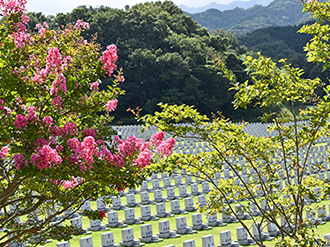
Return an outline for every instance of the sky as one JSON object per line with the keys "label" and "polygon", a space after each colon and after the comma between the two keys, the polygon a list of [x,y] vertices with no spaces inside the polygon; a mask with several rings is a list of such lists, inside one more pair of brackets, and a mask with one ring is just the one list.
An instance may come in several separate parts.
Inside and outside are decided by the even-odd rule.
{"label": "sky", "polygon": [[[60,12],[64,13],[71,12],[76,6],[84,5],[96,7],[101,5],[108,6],[114,8],[122,8],[126,5],[132,6],[138,3],[147,2],[144,0],[27,0],[27,4],[26,6],[28,11],[35,12],[41,12],[46,15],[55,14]],[[207,5],[212,2],[215,2],[219,4],[226,4],[235,0],[175,0],[171,0],[177,5],[183,4],[190,7],[199,7]]]}

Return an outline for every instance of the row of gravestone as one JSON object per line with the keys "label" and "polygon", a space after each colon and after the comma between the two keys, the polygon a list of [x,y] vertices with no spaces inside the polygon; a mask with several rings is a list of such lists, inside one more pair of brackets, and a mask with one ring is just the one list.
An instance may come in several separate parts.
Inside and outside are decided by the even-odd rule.
{"label": "row of gravestone", "polygon": [[[171,232],[168,221],[163,221],[159,222],[160,226],[160,233],[154,236],[151,224],[141,225],[141,237],[135,240],[133,228],[122,229],[122,240],[119,244],[115,244],[113,232],[101,233],[101,239],[102,247],[136,246],[142,246],[146,243],[156,243],[161,241],[165,238],[175,238],[180,237],[180,234],[192,234],[196,232],[191,227],[187,227],[186,223],[181,217],[177,219],[177,229]],[[232,241],[231,233],[229,230],[220,232],[220,245],[217,247],[237,247],[255,244],[254,240],[250,238],[245,228],[243,227],[237,227],[236,232],[237,240]],[[279,231],[263,232],[262,228],[259,229],[260,223],[253,223],[252,230],[253,237],[257,240],[262,239],[263,241],[270,240],[274,237],[279,235]],[[213,235],[207,235],[202,237],[202,247],[214,247],[216,246]],[[84,237],[79,239],[80,247],[93,247],[93,242],[92,237]],[[195,239],[187,240],[182,243],[182,247],[196,247]],[[70,242],[62,242],[56,244],[56,247],[70,247]],[[329,243],[324,246],[329,246],[330,237],[330,233],[324,235],[324,239]],[[164,247],[175,247],[175,245],[168,245]]]}

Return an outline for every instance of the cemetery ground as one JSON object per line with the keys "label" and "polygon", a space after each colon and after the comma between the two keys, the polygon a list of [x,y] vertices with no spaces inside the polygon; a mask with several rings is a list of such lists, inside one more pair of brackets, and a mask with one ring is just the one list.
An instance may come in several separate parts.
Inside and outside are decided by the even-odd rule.
{"label": "cemetery ground", "polygon": [[[177,238],[173,238],[165,239],[160,242],[147,244],[147,246],[159,247],[173,244],[176,246],[182,246],[182,242],[191,239],[195,239],[196,246],[202,246],[202,237],[208,235],[212,234],[216,245],[220,244],[219,234],[220,232],[229,230],[231,233],[232,241],[236,240],[236,228],[242,226],[238,223],[230,223],[226,225],[214,227],[210,230],[203,230],[193,234],[182,235]],[[121,230],[127,228],[133,228],[134,234],[134,238],[137,239],[141,236],[140,226],[143,224],[135,224],[120,228],[110,228],[110,230],[93,232],[89,235],[74,236],[70,241],[70,247],[79,247],[79,238],[90,236],[92,236],[94,246],[102,246],[101,241],[101,233],[113,232],[115,243],[118,244],[122,241],[122,237]],[[162,218],[152,221],[146,221],[143,223],[152,225],[153,234],[155,235],[159,232],[158,227],[158,222],[164,220],[168,220],[172,232],[176,227],[176,223],[175,218],[182,216],[186,217],[188,227],[192,225],[192,215],[197,212],[188,212],[190,213],[177,215],[167,218]],[[317,232],[321,237],[330,232],[330,222],[327,223],[318,227]],[[89,220],[86,216],[82,216],[82,220],[83,228],[88,228],[90,225]],[[119,221],[123,221],[125,219],[124,210],[118,210]],[[325,200],[318,203],[318,204],[326,206],[327,212],[329,209],[330,200]],[[141,216],[140,207],[134,207],[136,219]],[[156,213],[156,205],[151,203],[150,207],[152,216]],[[47,247],[55,247],[58,242],[54,239],[52,242],[45,245]],[[275,240],[265,242],[266,246],[275,246]],[[165,202],[167,213],[171,208],[170,201]],[[92,209],[96,209],[96,201],[90,201],[91,207]],[[126,196],[122,196],[121,201],[122,205],[126,205]],[[135,194],[136,202],[140,202],[140,194]],[[180,204],[182,210],[184,207],[184,199],[180,199]],[[150,200],[154,199],[154,192],[149,192]],[[194,206],[198,205],[197,196],[194,196]],[[246,224],[252,225],[252,220],[245,220]],[[175,194],[179,196],[179,189],[175,187]],[[166,198],[166,190],[162,190],[163,198]],[[203,213],[203,224],[208,221]],[[106,224],[108,220],[106,217],[102,222],[102,225]],[[199,183],[199,191],[202,191],[202,185]],[[70,225],[70,221],[67,220],[63,223]],[[190,193],[190,186],[187,186],[187,192]],[[218,219],[221,219],[221,214],[218,213]],[[152,186],[151,182],[148,182],[150,189]],[[162,180],[159,185],[163,185]],[[174,182],[172,178],[172,184]]]}

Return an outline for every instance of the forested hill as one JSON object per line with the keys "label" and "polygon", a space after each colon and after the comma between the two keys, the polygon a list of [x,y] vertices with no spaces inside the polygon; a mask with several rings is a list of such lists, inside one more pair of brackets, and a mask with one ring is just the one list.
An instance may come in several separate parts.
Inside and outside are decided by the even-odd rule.
{"label": "forested hill", "polygon": [[[69,23],[75,23],[78,18],[90,23],[90,28],[85,35],[86,39],[90,39],[94,33],[98,34],[97,41],[101,43],[104,49],[108,44],[117,44],[119,57],[118,64],[123,70],[126,80],[121,87],[126,90],[126,95],[120,98],[116,114],[116,121],[120,120],[126,123],[134,117],[126,112],[127,108],[139,107],[143,109],[141,114],[152,113],[159,109],[156,104],[160,102],[174,104],[186,104],[193,105],[201,112],[210,116],[212,112],[222,111],[226,117],[234,119],[255,119],[255,115],[249,112],[234,111],[232,106],[233,92],[227,92],[230,85],[227,80],[220,75],[218,70],[212,63],[212,52],[222,57],[229,68],[235,71],[240,81],[247,80],[239,55],[246,52],[239,44],[234,35],[224,31],[219,31],[211,35],[209,31],[201,26],[170,1],[137,4],[124,10],[105,7],[93,8],[84,6],[74,9],[71,13],[63,14],[58,14],[54,17],[45,17],[37,13],[30,13],[30,29],[34,29],[36,24],[43,21],[47,20],[52,28]],[[106,85],[104,81],[103,85],[104,89]]]}
{"label": "forested hill", "polygon": [[[297,32],[303,25],[293,25],[295,26],[277,27],[271,27],[260,29],[239,38],[240,44],[246,46],[250,50],[256,52],[261,52],[264,56],[271,57],[275,61],[277,61],[284,58],[295,67],[298,67],[304,69],[305,73],[303,77],[312,79],[318,77],[322,79],[322,81],[327,82],[330,77],[330,74],[328,70],[322,71],[322,65],[313,64],[306,61],[306,54],[303,49],[306,44],[312,37],[311,35],[303,34]],[[323,93],[320,90],[319,93]]]}
{"label": "forested hill", "polygon": [[258,29],[273,26],[283,26],[300,24],[301,23],[308,19],[309,15],[302,11],[303,7],[299,0],[275,0],[268,5],[269,6],[255,5],[254,7],[246,9],[240,8],[236,8],[232,10],[220,11],[216,9],[210,9],[204,12],[193,14],[186,13],[189,15],[195,20],[203,26],[207,28],[211,31],[218,29],[224,29],[238,36],[246,34]]}

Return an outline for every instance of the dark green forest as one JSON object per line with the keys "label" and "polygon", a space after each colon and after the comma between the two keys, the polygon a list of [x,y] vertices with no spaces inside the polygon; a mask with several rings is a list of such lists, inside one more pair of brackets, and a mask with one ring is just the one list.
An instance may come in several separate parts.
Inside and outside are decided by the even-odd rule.
{"label": "dark green forest", "polygon": [[283,26],[300,24],[306,21],[310,17],[304,11],[302,13],[303,7],[300,1],[292,0],[275,0],[268,5],[269,6],[255,5],[254,7],[246,9],[241,8],[237,8],[230,10],[221,11],[216,9],[210,9],[201,13],[191,14],[188,13],[193,19],[211,31],[218,29],[223,29],[232,33],[239,37],[258,29],[273,26]]}
{"label": "dark green forest", "polygon": [[228,92],[230,85],[213,63],[212,53],[222,58],[229,68],[233,70],[239,79],[244,82],[247,78],[240,56],[247,51],[240,46],[234,35],[225,31],[218,31],[213,34],[196,22],[170,1],[139,4],[132,7],[127,6],[124,10],[110,8],[102,6],[97,8],[82,6],[75,9],[70,13],[46,17],[39,13],[30,13],[30,30],[35,29],[35,25],[43,21],[47,21],[53,29],[67,23],[75,23],[78,18],[90,23],[90,29],[84,33],[86,39],[90,39],[97,32],[97,40],[104,48],[111,43],[117,44],[119,57],[118,64],[122,68],[126,79],[122,84],[122,88],[126,91],[126,95],[120,98],[116,113],[116,120],[125,123],[131,123],[134,119],[132,114],[127,112],[128,108],[143,108],[141,114],[152,113],[158,109],[157,103],[184,104],[194,105],[202,113],[209,115],[221,111],[227,117],[237,120],[241,119],[250,120],[255,120],[257,116],[242,110],[234,111],[232,106],[233,92]]}
{"label": "dark green forest", "polygon": [[[260,29],[239,38],[240,44],[246,46],[250,50],[254,52],[261,52],[265,56],[272,57],[273,61],[278,61],[281,59],[285,58],[291,65],[305,70],[303,77],[312,79],[318,77],[324,82],[329,82],[330,74],[328,70],[323,71],[323,65],[314,64],[307,61],[306,54],[303,49],[306,44],[313,36],[297,32],[303,26],[301,25],[288,26],[284,27],[271,27]],[[324,90],[318,90],[318,94],[322,94]]]}

